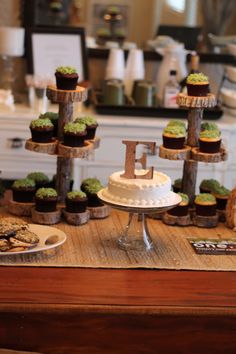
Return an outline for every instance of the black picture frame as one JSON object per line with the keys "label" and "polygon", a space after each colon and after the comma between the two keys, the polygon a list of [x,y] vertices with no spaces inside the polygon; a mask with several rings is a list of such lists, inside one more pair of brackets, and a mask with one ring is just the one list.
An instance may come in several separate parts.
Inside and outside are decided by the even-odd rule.
{"label": "black picture frame", "polygon": [[[85,81],[89,81],[88,66],[88,59],[87,50],[85,42],[85,32],[84,28],[80,27],[32,27],[30,28],[26,28],[26,52],[27,70],[28,74],[37,74],[35,52],[34,48],[37,48],[37,51],[40,51],[39,45],[35,44],[36,38],[40,38],[40,44],[47,42],[45,40],[50,38],[53,39],[52,46],[50,49],[50,56],[53,61],[53,46],[57,46],[57,51],[60,50],[60,57],[63,58],[63,47],[66,37],[66,41],[67,45],[72,37],[75,44],[75,40],[78,35],[78,46],[79,54],[72,45],[69,49],[72,53],[68,52],[68,44],[67,46],[67,50],[65,54],[68,58],[69,53],[72,61],[74,61],[77,54],[80,59],[82,67],[77,68],[79,76],[79,82]],[[46,47],[45,49],[42,44],[42,51],[45,51],[43,58],[47,57]],[[55,52],[55,61],[60,61],[57,56],[59,52]],[[71,66],[75,66],[69,62],[61,65]],[[44,64],[43,59],[39,64],[43,66]],[[41,36],[37,36],[38,33]],[[54,66],[54,71],[56,68]]]}

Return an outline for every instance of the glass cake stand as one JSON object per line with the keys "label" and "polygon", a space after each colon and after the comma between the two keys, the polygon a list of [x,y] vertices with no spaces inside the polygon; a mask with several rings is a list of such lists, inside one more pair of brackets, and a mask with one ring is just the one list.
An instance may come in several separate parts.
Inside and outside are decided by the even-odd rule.
{"label": "glass cake stand", "polygon": [[148,251],[153,248],[153,242],[151,238],[147,223],[147,215],[154,213],[161,213],[166,211],[178,205],[181,201],[181,197],[172,191],[173,196],[171,205],[166,205],[159,207],[136,207],[128,205],[123,204],[115,203],[103,195],[105,189],[102,189],[98,194],[99,199],[104,203],[112,207],[129,213],[127,225],[118,239],[118,245],[121,249],[126,250],[143,250]]}

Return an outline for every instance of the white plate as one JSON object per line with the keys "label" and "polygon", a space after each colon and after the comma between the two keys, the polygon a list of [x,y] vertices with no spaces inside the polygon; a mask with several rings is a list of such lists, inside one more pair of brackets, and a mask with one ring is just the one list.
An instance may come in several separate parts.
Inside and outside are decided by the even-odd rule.
{"label": "white plate", "polygon": [[[0,252],[0,256],[11,255],[21,254],[25,254],[44,251],[47,250],[57,247],[61,245],[65,242],[67,237],[65,233],[58,229],[53,227],[41,225],[33,224],[29,224],[29,231],[31,231],[36,234],[39,238],[40,240],[36,247],[27,250],[15,252]],[[58,237],[58,238],[57,242],[52,244],[46,245],[45,242],[51,235],[54,235]]]}

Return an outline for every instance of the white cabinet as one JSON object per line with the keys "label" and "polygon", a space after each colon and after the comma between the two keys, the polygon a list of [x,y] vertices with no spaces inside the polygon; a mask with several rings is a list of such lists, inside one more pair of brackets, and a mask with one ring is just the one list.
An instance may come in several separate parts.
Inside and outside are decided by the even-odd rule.
{"label": "white cabinet", "polygon": [[[125,146],[121,141],[126,139],[131,140],[155,141],[158,147],[162,142],[162,133],[163,129],[167,123],[167,119],[139,117],[129,117],[107,116],[98,115],[94,114],[99,124],[97,134],[101,139],[100,147],[86,160],[74,159],[73,169],[74,187],[78,188],[82,179],[88,177],[95,177],[100,178],[105,185],[109,176],[114,171],[123,169],[125,154]],[[25,150],[24,145],[24,141],[30,137],[29,125],[31,120],[37,118],[37,113],[32,112],[28,108],[19,106],[15,112],[0,112],[0,170],[2,171],[1,178],[12,179],[25,177],[28,172],[35,171],[42,171],[51,176],[56,173],[56,156],[51,156],[44,154],[40,154]],[[225,115],[225,116],[216,122],[219,126],[221,130],[223,140],[228,149],[229,157],[227,161],[215,164],[211,163],[208,164],[204,163],[198,163],[198,185],[203,178],[216,178],[230,189],[236,185],[236,118]],[[183,161],[170,161],[159,158],[157,150],[157,156],[149,156],[148,160],[148,164],[169,175],[173,180],[182,176]],[[22,139],[12,144],[14,138]]]}

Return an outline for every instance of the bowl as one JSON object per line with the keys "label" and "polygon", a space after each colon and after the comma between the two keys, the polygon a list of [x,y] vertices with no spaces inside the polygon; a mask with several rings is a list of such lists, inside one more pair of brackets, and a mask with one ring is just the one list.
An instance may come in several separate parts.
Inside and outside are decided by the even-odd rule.
{"label": "bowl", "polygon": [[236,44],[231,43],[227,45],[227,47],[228,51],[231,55],[236,56]]}
{"label": "bowl", "polygon": [[236,67],[232,66],[225,66],[226,75],[229,80],[235,83],[236,83]]}
{"label": "bowl", "polygon": [[221,98],[223,102],[227,107],[231,108],[236,109],[236,90],[234,90],[226,88],[222,88],[220,92],[221,94]]}

